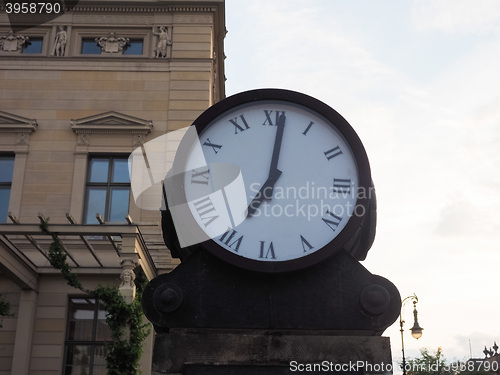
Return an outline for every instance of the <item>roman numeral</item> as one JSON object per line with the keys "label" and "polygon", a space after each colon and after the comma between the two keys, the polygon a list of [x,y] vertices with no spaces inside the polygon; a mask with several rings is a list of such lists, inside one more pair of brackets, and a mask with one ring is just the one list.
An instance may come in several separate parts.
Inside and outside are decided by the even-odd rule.
{"label": "roman numeral", "polygon": [[328,219],[322,218],[326,225],[328,225],[334,232],[342,220],[343,219],[328,210],[327,209],[326,214],[328,214],[334,219]]}
{"label": "roman numeral", "polygon": [[265,247],[265,241],[260,241],[260,249],[259,258],[266,259],[268,259],[270,254],[271,258],[272,259],[276,259],[276,257],[274,249],[273,242],[271,242],[264,257]]}
{"label": "roman numeral", "polygon": [[268,111],[269,110],[264,110],[264,111],[266,118],[263,124],[261,125],[265,125],[276,126],[278,122],[279,117],[283,114],[284,116],[285,112],[286,111],[275,111],[275,120],[273,123],[272,115],[273,111],[272,110]]}
{"label": "roman numeral", "polygon": [[341,151],[339,146],[337,146],[325,152],[324,153],[327,159],[329,160],[343,153]]}
{"label": "roman numeral", "polygon": [[[240,246],[244,236],[242,235],[238,238],[236,240],[235,236],[238,232],[230,228],[228,228],[228,229],[219,239],[219,241],[231,248],[233,248],[233,244],[235,246],[234,249],[235,252],[238,252]],[[234,239],[233,243],[231,241]]]}
{"label": "roman numeral", "polygon": [[314,123],[314,122],[311,121],[305,130],[302,134],[305,135],[307,135],[308,132]]}
{"label": "roman numeral", "polygon": [[239,133],[237,132],[242,132],[247,129],[249,129],[249,126],[246,121],[243,115],[240,115],[239,117],[245,127],[244,129],[239,123],[238,125],[238,116],[233,119],[228,120],[235,126],[235,134]]}
{"label": "roman numeral", "polygon": [[205,170],[198,171],[194,169],[192,170],[191,183],[204,184],[208,185],[209,181],[209,170],[208,168]]}
{"label": "roman numeral", "polygon": [[[301,234],[300,236],[301,242],[304,252],[306,252],[312,249],[313,247]],[[308,249],[306,251],[306,245]]]}
{"label": "roman numeral", "polygon": [[212,144],[209,138],[207,138],[207,140],[202,144],[205,146],[212,147],[213,151],[217,154],[218,152],[222,147],[222,145],[218,145],[213,143]]}
{"label": "roman numeral", "polygon": [[336,193],[349,194],[351,190],[351,180],[349,179],[340,179],[334,178],[333,181],[333,191]]}
{"label": "roman numeral", "polygon": [[214,206],[209,197],[207,197],[194,202],[193,203],[193,204],[197,211],[201,219],[205,226],[206,227],[219,217],[218,215],[209,215],[213,212],[216,211]]}

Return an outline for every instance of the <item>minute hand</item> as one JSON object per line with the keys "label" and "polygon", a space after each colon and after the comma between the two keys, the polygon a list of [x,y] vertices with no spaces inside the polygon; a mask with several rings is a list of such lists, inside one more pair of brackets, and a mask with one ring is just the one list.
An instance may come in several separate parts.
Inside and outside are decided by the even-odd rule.
{"label": "minute hand", "polygon": [[277,131],[276,135],[268,178],[252,201],[248,207],[248,216],[252,216],[263,201],[265,199],[269,200],[272,198],[274,186],[276,182],[282,173],[277,167],[278,162],[279,158],[286,116],[282,114],[278,119],[277,126]]}
{"label": "minute hand", "polygon": [[[283,112],[279,117],[277,123],[277,131],[273,151],[269,174],[270,178],[278,169],[277,167],[279,158],[285,123],[286,117]],[[272,197],[272,193],[270,196]]]}

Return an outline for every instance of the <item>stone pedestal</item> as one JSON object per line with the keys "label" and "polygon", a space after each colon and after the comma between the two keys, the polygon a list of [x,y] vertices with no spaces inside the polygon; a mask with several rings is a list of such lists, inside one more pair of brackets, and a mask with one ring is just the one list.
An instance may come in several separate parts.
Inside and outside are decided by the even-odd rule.
{"label": "stone pedestal", "polygon": [[315,374],[392,374],[392,363],[389,338],[377,336],[338,336],[319,331],[303,332],[290,332],[243,330],[216,330],[172,329],[167,333],[157,333],[153,357],[152,374],[199,375],[223,374],[246,375],[262,374],[269,375],[301,373]]}
{"label": "stone pedestal", "polygon": [[153,359],[153,374],[209,375],[216,374],[247,375],[262,374],[271,375],[300,373],[315,374],[391,374],[392,368],[389,339],[379,335],[398,318],[401,305],[400,295],[395,286],[386,279],[370,273],[346,252],[342,251],[319,264],[292,273],[266,274],[239,269],[231,266],[205,251],[195,252],[171,273],[162,275],[150,281],[143,293],[143,310],[157,331]]}

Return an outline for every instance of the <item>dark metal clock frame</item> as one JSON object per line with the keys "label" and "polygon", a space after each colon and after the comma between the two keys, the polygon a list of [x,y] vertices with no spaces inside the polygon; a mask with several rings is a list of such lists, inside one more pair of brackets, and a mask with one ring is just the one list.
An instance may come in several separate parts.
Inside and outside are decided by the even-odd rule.
{"label": "dark metal clock frame", "polygon": [[[282,272],[289,272],[308,267],[324,260],[344,248],[349,241],[359,234],[360,228],[365,225],[370,226],[366,219],[374,204],[372,197],[373,191],[369,161],[363,145],[357,134],[347,121],[334,109],[322,102],[310,96],[298,92],[281,89],[257,89],[233,95],[215,104],[202,113],[194,122],[198,134],[202,134],[205,129],[211,126],[216,119],[235,108],[242,105],[268,101],[273,102],[282,102],[288,104],[295,104],[307,108],[325,119],[327,124],[332,124],[342,135],[351,149],[358,169],[359,191],[364,193],[358,195],[354,211],[348,222],[341,232],[335,238],[322,248],[310,254],[300,258],[284,261],[259,261],[243,257],[224,248],[211,239],[200,244],[200,246],[225,261],[236,266],[249,270],[269,273]],[[186,164],[188,153],[184,151],[191,149],[184,138],[180,145],[173,164],[180,169]],[[183,225],[197,226],[195,219],[190,217]],[[374,228],[364,228],[374,232]],[[183,186],[179,186],[179,188],[183,191]]]}

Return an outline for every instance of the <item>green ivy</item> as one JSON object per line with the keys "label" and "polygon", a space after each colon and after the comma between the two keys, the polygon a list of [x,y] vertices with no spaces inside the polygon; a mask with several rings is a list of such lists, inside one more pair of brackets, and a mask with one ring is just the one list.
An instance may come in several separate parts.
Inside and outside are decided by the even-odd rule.
{"label": "green ivy", "polygon": [[[93,292],[93,295],[101,301],[108,314],[105,319],[110,329],[113,342],[108,344],[107,365],[108,375],[136,375],[137,369],[142,353],[142,344],[144,340],[150,333],[149,324],[142,321],[143,314],[142,309],[141,302],[142,291],[145,285],[137,282],[136,296],[133,302],[129,305],[126,303],[116,287],[107,287],[99,285]],[[136,281],[142,277],[138,276]],[[128,326],[128,335],[126,329]]]}
{"label": "green ivy", "polygon": [[[0,296],[0,317],[8,317],[13,315],[10,311],[10,306],[9,302],[5,300],[3,296]],[[0,328],[2,328],[3,327],[1,318],[0,320]]]}
{"label": "green ivy", "polygon": [[53,241],[50,246],[48,255],[49,261],[54,268],[59,269],[69,285],[83,291],[100,300],[107,312],[106,321],[110,328],[112,341],[107,346],[107,354],[106,358],[108,375],[136,375],[140,374],[138,367],[143,350],[141,345],[150,332],[150,323],[143,323],[143,313],[141,304],[142,292],[147,283],[147,279],[142,271],[135,276],[136,294],[134,301],[130,305],[125,302],[117,287],[112,287],[99,285],[93,290],[84,289],[77,275],[73,273],[71,268],[66,261],[67,253],[57,235],[48,231],[48,220],[41,220],[40,228],[52,236]]}
{"label": "green ivy", "polygon": [[48,258],[51,265],[55,268],[61,271],[62,275],[67,280],[68,285],[86,292],[89,292],[83,289],[83,287],[78,278],[77,275],[71,272],[72,269],[66,261],[67,257],[67,253],[57,235],[48,231],[48,220],[41,220],[40,226],[43,231],[51,235],[53,242],[50,244],[49,249]]}

